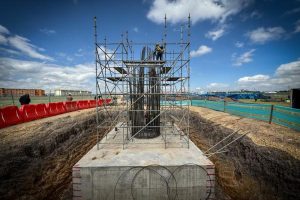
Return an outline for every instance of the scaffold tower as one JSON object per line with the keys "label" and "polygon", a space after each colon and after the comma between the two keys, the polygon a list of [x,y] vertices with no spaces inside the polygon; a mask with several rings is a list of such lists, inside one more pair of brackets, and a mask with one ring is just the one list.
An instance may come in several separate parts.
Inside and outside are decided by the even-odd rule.
{"label": "scaffold tower", "polygon": [[[191,19],[189,15],[186,24],[181,25],[180,30],[180,35],[177,42],[171,42],[167,41],[167,19],[165,15],[162,39],[158,42],[134,42],[129,40],[128,33],[122,34],[119,42],[108,42],[105,37],[103,42],[97,42],[97,27],[96,16],[94,20],[95,44],[96,95],[97,139],[98,149],[101,139],[102,131],[105,130],[104,134],[105,138],[111,129],[116,129],[116,134],[123,134],[123,140],[115,142],[123,144],[123,148],[132,143],[137,143],[143,141],[143,145],[148,138],[161,137],[166,148],[168,148],[168,134],[178,135],[181,139],[186,141],[187,149],[189,146],[189,132],[190,80],[190,39]],[[115,128],[119,122],[123,123],[119,128]],[[156,48],[157,45],[161,49],[159,53]],[[163,55],[158,57],[158,53]]]}

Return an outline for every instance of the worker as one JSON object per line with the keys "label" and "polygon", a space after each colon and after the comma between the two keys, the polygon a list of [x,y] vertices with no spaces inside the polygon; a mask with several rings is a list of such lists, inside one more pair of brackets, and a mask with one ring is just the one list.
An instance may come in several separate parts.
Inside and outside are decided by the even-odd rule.
{"label": "worker", "polygon": [[69,102],[73,100],[72,94],[70,93],[69,93],[66,99],[68,102],[69,100]]}
{"label": "worker", "polygon": [[19,99],[20,104],[23,105],[29,104],[31,101],[29,94],[24,94],[26,95],[22,95]]}
{"label": "worker", "polygon": [[156,60],[162,60],[162,56],[164,52],[164,47],[159,45],[160,44],[156,44],[155,49]]}

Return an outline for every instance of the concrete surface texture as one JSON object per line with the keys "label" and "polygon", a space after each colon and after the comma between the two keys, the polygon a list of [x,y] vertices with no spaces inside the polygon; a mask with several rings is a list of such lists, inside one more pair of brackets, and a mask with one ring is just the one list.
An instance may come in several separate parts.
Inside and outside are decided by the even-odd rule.
{"label": "concrete surface texture", "polygon": [[[125,200],[138,199],[156,200],[161,199],[213,199],[214,195],[214,189],[215,175],[213,163],[195,146],[193,142],[189,141],[189,149],[184,138],[168,130],[159,137],[151,139],[135,139],[123,148],[123,132],[119,128],[117,132],[113,129],[107,136],[103,138],[98,150],[96,144],[73,168],[73,199],[101,199],[108,200],[121,199]],[[167,146],[164,142],[163,137],[167,137],[168,141]]]}

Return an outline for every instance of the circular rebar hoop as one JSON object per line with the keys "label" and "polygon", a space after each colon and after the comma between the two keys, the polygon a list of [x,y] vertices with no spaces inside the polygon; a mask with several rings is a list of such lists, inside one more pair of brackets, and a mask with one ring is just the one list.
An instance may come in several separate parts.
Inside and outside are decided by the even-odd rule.
{"label": "circular rebar hoop", "polygon": [[[190,163],[185,164],[177,167],[177,169],[176,167],[172,173],[174,177],[175,177],[174,173],[175,175],[177,171],[182,169],[183,167],[190,166],[195,166],[204,171],[208,177],[209,179],[210,184],[209,191],[209,192],[206,198],[204,199],[207,200],[210,198],[212,190],[211,192],[211,189],[212,185],[211,181],[212,181],[210,176],[207,171],[204,167],[196,164]],[[176,188],[176,192],[178,196],[178,194],[177,187]],[[198,199],[201,200],[201,199],[202,198]],[[178,184],[177,182],[176,184]],[[176,178],[175,179],[176,181]],[[169,183],[169,180],[168,181]]]}
{"label": "circular rebar hoop", "polygon": [[159,175],[161,179],[165,182],[166,186],[167,194],[167,199],[170,200],[171,200],[169,194],[169,188],[168,183],[165,177],[158,172],[154,169],[150,168],[153,166],[146,166],[144,167],[137,172],[133,178],[132,182],[131,183],[131,195],[133,200],[137,200],[136,199],[134,195],[133,186],[136,179],[139,174],[146,169],[155,173]]}
{"label": "circular rebar hoop", "polygon": [[[170,200],[177,200],[178,198],[178,181],[177,181],[175,176],[182,168],[187,167],[194,166],[200,169],[205,172],[209,179],[208,181],[210,182],[209,190],[208,194],[205,199],[209,199],[211,195],[212,191],[211,190],[212,185],[211,181],[212,181],[210,176],[207,171],[204,167],[196,164],[190,163],[182,165],[181,165],[177,167],[172,171],[167,168],[167,167],[159,165],[150,165],[142,167],[138,166],[139,167],[132,167],[124,171],[118,178],[114,188],[114,200],[116,200],[116,192],[117,186],[122,178],[130,173],[129,172],[135,169],[139,170],[135,172],[132,177],[130,185],[130,191],[132,200],[137,200],[137,199],[134,193],[134,184],[139,174],[145,170],[151,171],[152,172],[158,175],[165,184],[166,185],[167,195],[167,199]],[[173,180],[175,184],[174,188],[170,188],[170,184],[172,180]],[[163,175],[165,174],[158,171],[164,170],[169,175]],[[173,197],[171,191],[171,190],[173,189],[175,193]]]}

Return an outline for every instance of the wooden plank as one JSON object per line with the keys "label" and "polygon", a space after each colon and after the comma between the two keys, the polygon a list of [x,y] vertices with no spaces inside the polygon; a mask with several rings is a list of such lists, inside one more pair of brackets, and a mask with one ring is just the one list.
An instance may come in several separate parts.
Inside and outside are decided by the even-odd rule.
{"label": "wooden plank", "polygon": [[179,80],[180,77],[171,77],[166,80],[167,81],[175,81]]}
{"label": "wooden plank", "polygon": [[121,74],[127,74],[127,72],[124,68],[120,67],[115,67],[113,68]]}

